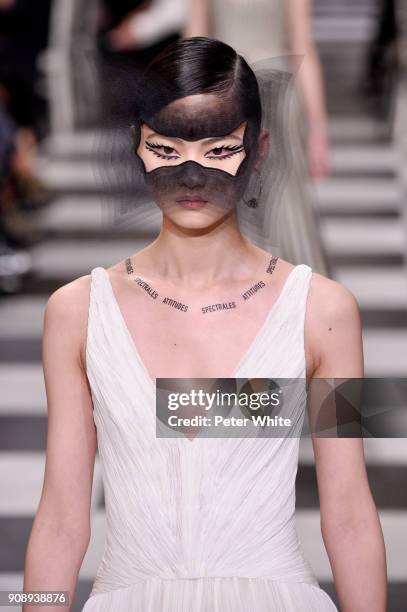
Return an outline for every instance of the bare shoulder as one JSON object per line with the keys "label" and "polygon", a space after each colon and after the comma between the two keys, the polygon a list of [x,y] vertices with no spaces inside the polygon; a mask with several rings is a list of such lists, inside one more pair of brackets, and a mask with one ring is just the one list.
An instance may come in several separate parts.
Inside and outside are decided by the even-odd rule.
{"label": "bare shoulder", "polygon": [[349,320],[349,317],[355,316],[359,311],[359,304],[354,294],[346,287],[340,283],[314,271],[311,276],[308,301],[310,314],[329,319],[333,317],[340,320],[344,319]]}
{"label": "bare shoulder", "polygon": [[90,295],[90,287],[91,275],[89,274],[80,277],[62,286],[53,292],[49,297],[46,306],[46,313],[65,321],[73,320],[79,317],[83,317],[88,310]]}
{"label": "bare shoulder", "polygon": [[84,361],[84,352],[86,340],[87,325],[90,296],[91,275],[87,274],[76,279],[62,286],[53,292],[49,297],[46,304],[44,315],[44,338],[52,334],[65,335],[70,338],[70,342],[73,348],[77,349],[79,358]]}
{"label": "bare shoulder", "polygon": [[311,277],[308,300],[308,308],[310,321],[319,322],[327,321],[338,322],[343,320],[349,322],[349,320],[359,315],[359,304],[354,294],[346,286],[319,273],[313,272]]}
{"label": "bare shoulder", "polygon": [[305,325],[306,347],[315,368],[321,363],[322,357],[330,351],[338,357],[339,351],[345,358],[346,346],[355,347],[355,343],[361,344],[361,321],[359,304],[352,291],[339,282],[328,278],[319,273],[313,272],[311,277],[308,296]]}

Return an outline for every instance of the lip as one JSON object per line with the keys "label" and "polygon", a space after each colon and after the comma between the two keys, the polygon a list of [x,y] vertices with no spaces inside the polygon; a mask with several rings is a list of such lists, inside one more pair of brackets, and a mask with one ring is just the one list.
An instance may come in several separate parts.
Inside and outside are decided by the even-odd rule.
{"label": "lip", "polygon": [[177,204],[185,208],[195,209],[200,208],[201,208],[207,204],[207,200],[204,199],[199,196],[192,195],[190,196],[186,196],[179,198],[176,200]]}

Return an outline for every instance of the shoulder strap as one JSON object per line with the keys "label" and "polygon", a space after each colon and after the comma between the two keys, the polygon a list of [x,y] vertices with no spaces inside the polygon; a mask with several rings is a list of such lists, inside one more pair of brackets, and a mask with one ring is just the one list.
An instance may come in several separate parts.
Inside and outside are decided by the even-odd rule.
{"label": "shoulder strap", "polygon": [[298,311],[302,316],[301,325],[304,327],[306,310],[309,292],[310,284],[313,272],[311,267],[306,264],[301,264],[300,268],[301,268],[299,276],[297,277],[297,281],[294,288],[296,300],[298,305]]}
{"label": "shoulder strap", "polygon": [[304,327],[306,310],[310,284],[312,276],[312,268],[306,264],[298,264],[284,297],[284,303],[281,307],[281,317],[290,328],[291,330],[296,329],[302,333]]}
{"label": "shoulder strap", "polygon": [[87,354],[91,349],[94,356],[94,361],[101,361],[103,354],[110,361],[114,358],[118,365],[131,359],[133,361],[134,344],[115,297],[113,291],[107,270],[102,267],[97,267],[91,270],[91,291],[89,309],[87,340]]}
{"label": "shoulder strap", "polygon": [[97,354],[97,352],[102,350],[102,340],[104,335],[103,330],[103,324],[106,317],[106,307],[105,309],[106,298],[104,288],[104,280],[105,269],[99,266],[92,269],[91,274],[89,305],[86,346],[86,360],[88,375],[92,361],[92,356]]}
{"label": "shoulder strap", "polygon": [[304,309],[307,298],[309,285],[312,274],[312,268],[306,264],[297,264],[289,275],[278,299],[274,306],[275,314],[275,318],[271,317],[270,325],[274,328],[277,322],[275,319],[282,321],[293,317],[297,320]]}

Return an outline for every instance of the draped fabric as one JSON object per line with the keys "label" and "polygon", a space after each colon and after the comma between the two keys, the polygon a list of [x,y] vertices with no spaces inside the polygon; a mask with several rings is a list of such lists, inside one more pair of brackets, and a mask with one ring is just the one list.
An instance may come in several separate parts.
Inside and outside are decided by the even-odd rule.
{"label": "draped fabric", "polygon": [[[107,270],[98,266],[92,270],[86,355],[104,483],[107,531],[104,553],[84,611],[134,612],[200,612],[337,611],[335,605],[318,583],[301,549],[295,526],[295,483],[298,461],[299,437],[273,438],[156,438],[155,386],[135,345],[115,297]],[[234,373],[235,378],[305,378],[304,322],[311,268],[302,263],[292,269],[279,296]],[[296,416],[300,424],[304,417],[304,402],[299,402]]]}

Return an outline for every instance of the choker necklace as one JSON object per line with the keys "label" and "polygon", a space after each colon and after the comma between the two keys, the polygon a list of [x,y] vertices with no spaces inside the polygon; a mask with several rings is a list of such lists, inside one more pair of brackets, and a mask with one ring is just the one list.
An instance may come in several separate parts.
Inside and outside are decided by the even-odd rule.
{"label": "choker necklace", "polygon": [[[223,310],[227,310],[236,308],[241,300],[246,301],[256,294],[260,290],[266,286],[265,282],[260,280],[249,288],[244,292],[240,294],[239,299],[235,301],[211,304],[201,307],[202,314],[207,314]],[[161,303],[165,304],[173,308],[182,312],[188,312],[189,306],[172,298],[160,296],[158,292],[139,276],[132,280],[149,295],[151,299],[155,300],[160,299]],[[273,273],[279,258],[278,256],[272,256],[265,272],[269,274]],[[125,261],[125,267],[128,275],[133,275],[135,273],[130,256]]]}

